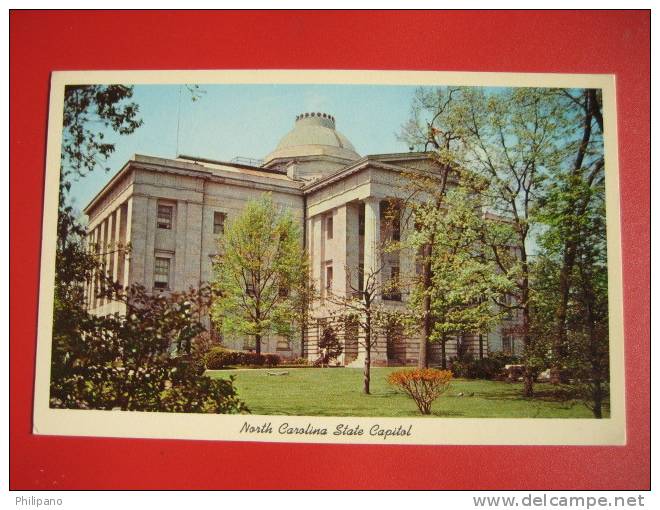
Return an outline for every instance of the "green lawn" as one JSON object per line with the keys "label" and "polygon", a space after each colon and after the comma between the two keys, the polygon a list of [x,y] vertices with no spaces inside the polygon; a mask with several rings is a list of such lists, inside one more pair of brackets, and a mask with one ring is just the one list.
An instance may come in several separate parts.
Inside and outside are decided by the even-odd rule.
{"label": "green lawn", "polygon": [[[344,416],[420,416],[416,406],[410,398],[394,390],[386,381],[387,375],[397,368],[372,368],[371,395],[362,394],[362,370],[350,368],[278,368],[271,371],[289,371],[287,376],[269,376],[266,369],[223,370],[206,372],[210,377],[219,378],[234,375],[239,398],[245,402],[253,414],[274,415]],[[543,418],[593,418],[592,412],[581,403],[570,399],[565,389],[559,389],[546,383],[535,385],[536,397],[531,400],[521,397],[521,384],[492,381],[456,379],[449,391],[434,402],[433,415],[442,417]]]}

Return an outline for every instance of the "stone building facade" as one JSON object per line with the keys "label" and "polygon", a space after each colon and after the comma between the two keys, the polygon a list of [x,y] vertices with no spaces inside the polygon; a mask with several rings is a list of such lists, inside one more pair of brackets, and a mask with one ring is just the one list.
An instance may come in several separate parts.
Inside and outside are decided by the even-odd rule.
{"label": "stone building facade", "polygon": [[[318,338],[332,317],[333,300],[329,297],[345,295],[361,287],[363,275],[378,272],[378,278],[405,279],[417,271],[414,254],[403,251],[383,254],[379,248],[384,240],[393,236],[405,240],[409,230],[404,221],[393,224],[387,211],[395,198],[404,196],[401,174],[404,170],[433,171],[435,163],[430,153],[383,154],[361,157],[347,138],[336,130],[334,117],[321,113],[306,113],[297,117],[293,128],[262,162],[221,162],[185,155],[172,160],[135,154],[83,210],[88,217],[88,243],[97,249],[113,279],[124,286],[137,283],[156,292],[180,291],[199,286],[212,278],[212,264],[218,253],[218,236],[222,235],[225,222],[240,214],[247,201],[269,192],[276,206],[290,211],[300,223],[311,262],[311,275],[320,294],[314,305],[309,330],[297,338],[264,338],[261,350],[292,358],[303,356],[313,360],[318,356]],[[416,364],[420,339],[389,333],[380,335],[372,357],[376,365]],[[468,351],[518,350],[513,336],[506,333],[506,323],[488,335],[462,338]],[[360,366],[365,352],[357,338],[361,333],[354,325],[344,324],[337,329],[346,344],[339,363]],[[87,305],[93,313],[103,314],[122,311],[120,304],[95,297],[94,288],[89,288]],[[379,298],[386,307],[404,307],[408,296],[392,289]],[[251,348],[243,339],[224,339],[225,343],[234,348]],[[459,340],[447,344],[447,357],[455,355]],[[439,354],[434,346],[431,359]]]}

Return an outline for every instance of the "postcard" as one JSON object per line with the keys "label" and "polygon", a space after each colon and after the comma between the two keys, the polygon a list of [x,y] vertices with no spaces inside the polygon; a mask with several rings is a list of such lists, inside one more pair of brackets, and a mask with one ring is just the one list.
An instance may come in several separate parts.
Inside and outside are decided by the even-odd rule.
{"label": "postcard", "polygon": [[614,76],[606,75],[351,71],[87,71],[52,74],[44,210],[33,430],[35,434],[246,441],[383,444],[598,445],[626,444],[617,130]]}

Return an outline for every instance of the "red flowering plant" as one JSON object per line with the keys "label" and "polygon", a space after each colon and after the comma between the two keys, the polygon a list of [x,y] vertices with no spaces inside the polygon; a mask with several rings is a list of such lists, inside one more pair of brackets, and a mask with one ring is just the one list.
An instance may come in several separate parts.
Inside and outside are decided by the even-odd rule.
{"label": "red flowering plant", "polygon": [[452,372],[447,370],[427,369],[401,370],[393,372],[387,377],[388,383],[396,387],[401,390],[414,400],[419,409],[422,414],[427,415],[431,414],[431,406],[433,402],[450,388],[450,383],[453,376]]}

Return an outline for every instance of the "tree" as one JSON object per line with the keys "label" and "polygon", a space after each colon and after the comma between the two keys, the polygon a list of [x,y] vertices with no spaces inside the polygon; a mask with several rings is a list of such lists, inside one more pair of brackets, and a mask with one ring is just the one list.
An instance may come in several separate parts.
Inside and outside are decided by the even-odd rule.
{"label": "tree", "polygon": [[68,197],[72,179],[81,178],[100,167],[106,169],[105,162],[115,149],[115,145],[106,140],[108,131],[127,136],[143,123],[137,116],[139,110],[136,104],[129,101],[133,93],[133,87],[122,85],[69,85],[64,90],[63,127],[61,154],[55,272],[54,331],[54,343],[68,335],[75,334],[78,323],[85,318],[84,301],[84,282],[89,281],[98,270],[96,259],[91,256],[84,245],[85,229],[78,219]]}
{"label": "tree", "polygon": [[248,202],[241,215],[230,222],[224,235],[219,240],[220,254],[215,262],[213,287],[217,295],[211,310],[213,320],[227,332],[251,336],[255,341],[255,352],[260,355],[262,338],[266,335],[275,334],[291,336],[297,319],[300,315],[307,289],[308,264],[306,255],[303,250],[300,231],[293,218],[288,212],[278,211],[270,195],[264,195],[260,200]]}
{"label": "tree", "polygon": [[590,232],[596,239],[583,244],[578,251],[578,271],[576,299],[578,305],[571,315],[571,326],[567,354],[569,370],[575,381],[579,394],[583,401],[592,411],[596,418],[603,418],[603,404],[609,392],[609,350],[607,272],[604,225],[604,209],[601,217],[596,216]]}
{"label": "tree", "polygon": [[[103,165],[116,146],[105,141],[106,134],[113,132],[128,135],[141,125],[136,104],[128,102],[132,95],[132,87],[121,85],[68,86],[65,92],[56,260],[55,294],[51,367],[51,406],[65,408],[195,412],[240,412],[248,410],[237,400],[232,381],[214,381],[201,375],[195,366],[174,353],[190,353],[192,340],[203,328],[199,321],[201,312],[207,299],[204,292],[192,291],[183,295],[153,296],[137,285],[124,290],[111,281],[103,266],[84,244],[85,231],[67,200],[72,179],[83,178]],[[123,302],[128,313],[97,316],[89,314],[85,307],[85,284],[95,278],[99,284],[98,289],[106,298]]]}
{"label": "tree", "polygon": [[72,177],[82,177],[100,167],[109,170],[104,164],[115,149],[115,144],[105,140],[109,131],[124,135],[132,134],[142,124],[142,120],[138,118],[139,108],[137,104],[129,101],[133,94],[133,86],[118,85],[69,85],[65,88],[62,147],[62,169],[61,180],[66,181]]}
{"label": "tree", "polygon": [[433,325],[430,341],[441,343],[441,367],[447,369],[446,344],[450,336],[460,338],[465,334],[487,334],[500,322],[504,314],[493,302],[510,292],[513,286],[508,278],[501,274],[495,264],[483,256],[483,247],[480,242],[483,231],[489,220],[484,219],[478,204],[465,188],[459,185],[447,192],[443,209],[438,209],[423,203],[414,208],[415,222],[422,226],[408,239],[415,248],[431,244],[431,281],[428,289],[422,282],[416,285],[411,305],[418,310],[422,295],[430,296]]}
{"label": "tree", "polygon": [[362,335],[358,335],[358,345],[364,349],[363,389],[364,394],[370,394],[372,353],[378,342],[378,330],[390,328],[395,324],[406,325],[405,316],[403,312],[395,310],[383,303],[382,296],[394,290],[400,291],[399,283],[390,280],[384,281],[381,275],[384,267],[381,256],[377,258],[382,261],[376,268],[364,270],[362,286],[360,289],[358,279],[351,278],[351,268],[346,268],[349,293],[338,293],[328,292],[326,299],[334,307],[329,311],[333,318],[339,318],[345,323],[356,324],[362,331]]}
{"label": "tree", "polygon": [[443,88],[431,89],[419,88],[416,92],[411,109],[411,119],[404,126],[398,138],[410,144],[411,149],[416,148],[426,151],[432,147],[439,171],[431,173],[415,171],[407,171],[402,174],[404,187],[408,192],[404,202],[404,208],[410,210],[414,214],[407,214],[406,223],[414,222],[416,230],[426,230],[425,243],[418,247],[418,259],[421,266],[421,278],[417,284],[422,325],[422,336],[418,358],[418,368],[428,368],[429,343],[432,341],[434,320],[431,294],[433,249],[435,242],[435,230],[426,228],[423,222],[416,221],[414,211],[422,208],[439,210],[443,209],[446,194],[458,169],[453,153],[454,146],[459,139],[453,126],[456,96],[460,95],[460,88]]}
{"label": "tree", "polygon": [[577,128],[574,135],[567,140],[566,149],[568,154],[575,153],[572,164],[567,165],[549,179],[548,191],[541,204],[540,217],[547,228],[539,240],[546,252],[553,255],[560,260],[557,289],[559,297],[552,322],[555,326],[552,349],[553,379],[559,381],[560,367],[569,347],[567,343],[568,334],[567,320],[571,291],[574,284],[574,269],[580,247],[594,240],[587,228],[592,220],[589,209],[604,197],[604,171],[602,101],[600,90],[585,89],[580,91],[561,90],[559,94],[571,109],[571,122]]}
{"label": "tree", "polygon": [[329,324],[324,327],[318,343],[318,347],[321,354],[315,364],[328,365],[332,360],[336,360],[343,352],[343,348],[342,343],[338,337],[332,325]]}
{"label": "tree", "polygon": [[134,285],[125,290],[106,281],[104,297],[124,303],[127,314],[112,314],[101,317],[89,315],[80,316],[75,333],[59,337],[53,348],[51,383],[51,406],[62,408],[183,412],[227,413],[246,412],[247,408],[239,401],[231,381],[215,381],[201,375],[196,367],[179,355],[191,353],[191,340],[204,330],[199,320],[208,306],[209,292],[195,291],[167,296],[149,294],[142,286]]}
{"label": "tree", "polygon": [[567,140],[566,149],[574,158],[549,179],[548,190],[541,204],[539,216],[546,229],[538,238],[544,254],[537,265],[537,277],[544,285],[544,292],[537,297],[538,318],[536,328],[552,340],[547,347],[548,357],[552,367],[554,382],[571,378],[577,385],[580,396],[592,410],[597,418],[601,417],[609,379],[609,366],[607,268],[605,220],[605,186],[604,179],[603,128],[600,91],[587,89],[578,91],[560,91],[560,97],[573,107],[571,120],[575,127],[573,136]]}
{"label": "tree", "polygon": [[85,306],[85,282],[91,281],[102,270],[84,243],[85,229],[78,219],[69,199],[71,180],[81,178],[100,167],[104,167],[104,163],[116,147],[105,140],[107,131],[125,135],[130,134],[141,125],[142,121],[136,118],[138,111],[137,105],[128,101],[132,96],[133,88],[122,85],[81,85],[66,87],[64,93],[63,130],[60,169],[55,276],[53,331],[53,370],[57,371],[57,350],[79,338],[79,327],[89,319]]}
{"label": "tree", "polygon": [[[490,260],[496,264],[501,274],[509,278],[515,286],[512,303],[496,299],[496,304],[504,309],[521,310],[520,331],[526,350],[533,350],[533,339],[530,333],[530,246],[536,221],[535,214],[545,177],[560,165],[565,155],[563,142],[566,132],[565,108],[554,92],[548,89],[519,88],[494,91],[464,87],[436,92],[421,92],[416,103],[416,111],[426,113],[428,138],[440,133],[448,143],[439,156],[452,162],[455,167],[468,170],[475,176],[475,189],[484,208],[494,217],[505,220],[490,222],[480,242],[490,250]],[[525,396],[532,396],[535,367],[526,362],[524,392]],[[422,130],[409,127],[406,131],[414,142],[416,133],[418,145]],[[411,125],[420,124],[420,116],[412,120]]]}

